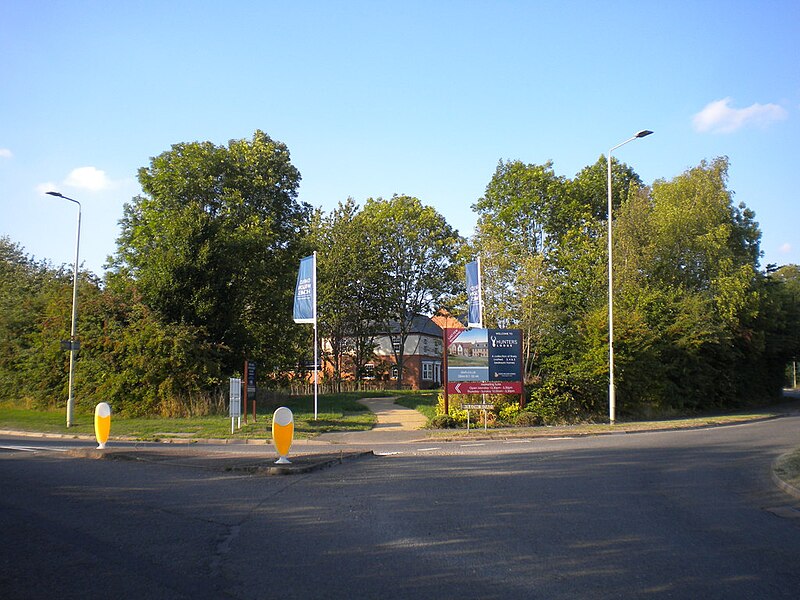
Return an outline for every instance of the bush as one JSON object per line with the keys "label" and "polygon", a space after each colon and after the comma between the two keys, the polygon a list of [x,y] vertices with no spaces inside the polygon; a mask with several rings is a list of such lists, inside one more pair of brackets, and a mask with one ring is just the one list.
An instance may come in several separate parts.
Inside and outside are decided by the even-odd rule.
{"label": "bush", "polygon": [[459,424],[456,419],[449,415],[439,414],[432,418],[429,425],[433,428],[442,429],[457,428]]}
{"label": "bush", "polygon": [[504,422],[515,423],[518,415],[519,415],[521,410],[519,402],[510,402],[499,407],[498,414],[500,420]]}
{"label": "bush", "polygon": [[445,415],[444,410],[444,395],[441,391],[438,396],[438,400],[436,412],[437,416],[446,416],[451,418],[455,421],[456,426],[467,422],[468,411],[460,409],[461,404],[465,402],[467,397],[464,395],[450,394],[448,404],[449,412]]}
{"label": "bush", "polygon": [[515,417],[513,422],[515,426],[524,427],[542,426],[543,421],[540,415],[534,412],[525,410],[518,413]]}
{"label": "bush", "polygon": [[575,390],[565,381],[551,378],[545,380],[541,386],[533,390],[529,401],[524,410],[533,416],[525,418],[533,421],[540,420],[537,424],[554,425],[567,424],[579,422],[586,412],[582,407],[581,403],[576,397]]}

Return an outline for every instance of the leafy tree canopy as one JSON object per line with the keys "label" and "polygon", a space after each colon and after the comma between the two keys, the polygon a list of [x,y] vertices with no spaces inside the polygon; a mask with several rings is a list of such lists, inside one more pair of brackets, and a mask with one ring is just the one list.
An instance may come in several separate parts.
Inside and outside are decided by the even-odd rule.
{"label": "leafy tree canopy", "polygon": [[300,175],[290,161],[288,147],[257,130],[251,140],[233,140],[225,147],[206,142],[180,143],[151,160],[149,167],[139,169],[139,178],[144,194],[126,203],[112,276],[132,277],[146,304],[160,313],[167,321],[184,323],[205,329],[210,341],[231,348],[233,367],[245,356],[258,359],[263,365],[274,366],[290,363],[292,339],[297,334],[288,319],[297,261],[305,250],[303,237],[310,218],[310,207],[296,201]]}

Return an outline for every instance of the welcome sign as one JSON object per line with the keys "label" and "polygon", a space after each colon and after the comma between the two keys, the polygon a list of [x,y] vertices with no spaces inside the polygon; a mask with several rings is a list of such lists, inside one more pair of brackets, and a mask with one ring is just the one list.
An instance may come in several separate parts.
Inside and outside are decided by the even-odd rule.
{"label": "welcome sign", "polygon": [[508,329],[502,330],[488,330],[489,348],[489,367],[490,381],[522,381],[522,376],[521,360],[522,356],[521,330],[515,329]]}
{"label": "welcome sign", "polygon": [[522,338],[520,329],[472,329],[468,330],[446,330],[448,361],[447,376],[449,393],[522,393]]}

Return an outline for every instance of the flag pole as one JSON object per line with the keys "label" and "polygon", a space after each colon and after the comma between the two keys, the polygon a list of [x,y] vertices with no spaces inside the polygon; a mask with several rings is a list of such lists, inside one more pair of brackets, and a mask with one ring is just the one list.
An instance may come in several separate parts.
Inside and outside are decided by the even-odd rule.
{"label": "flag pole", "polygon": [[478,301],[480,313],[480,319],[479,328],[483,329],[483,316],[482,318],[484,308],[483,304],[482,289],[482,283],[481,260],[480,255],[478,255],[477,260],[478,284]]}
{"label": "flag pole", "polygon": [[317,252],[313,251],[313,272],[312,276],[313,280],[313,289],[314,293],[313,300],[313,314],[314,318],[313,322],[314,332],[314,419],[317,420],[318,416],[318,342],[317,309]]}
{"label": "flag pole", "polygon": [[[483,329],[483,309],[482,286],[481,259],[479,254],[476,259],[477,265],[477,274],[478,294],[479,318],[479,329]],[[484,424],[486,429],[487,423],[486,411],[484,409]],[[482,404],[486,404],[485,392],[481,397]]]}

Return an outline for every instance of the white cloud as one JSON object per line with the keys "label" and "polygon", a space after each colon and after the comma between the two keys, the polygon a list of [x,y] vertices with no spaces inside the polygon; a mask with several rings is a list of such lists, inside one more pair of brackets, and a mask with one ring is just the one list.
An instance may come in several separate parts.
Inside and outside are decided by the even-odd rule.
{"label": "white cloud", "polygon": [[91,166],[77,168],[72,170],[64,181],[64,185],[75,188],[93,191],[99,191],[110,188],[112,183],[103,171]]}
{"label": "white cloud", "polygon": [[700,132],[723,133],[732,133],[747,125],[752,125],[766,126],[774,122],[786,119],[788,114],[784,108],[776,104],[761,104],[755,103],[748,107],[739,109],[731,107],[731,97],[711,102],[693,117],[693,124],[696,131]]}
{"label": "white cloud", "polygon": [[128,180],[122,180],[116,181],[109,179],[105,172],[92,166],[87,166],[74,169],[59,183],[54,183],[50,181],[38,184],[35,189],[41,195],[45,194],[49,191],[66,191],[65,188],[84,191],[95,192],[99,192],[120,187],[128,184]]}
{"label": "white cloud", "polygon": [[13,157],[13,154],[10,149],[4,148],[0,148],[0,158],[9,158],[9,159]]}

